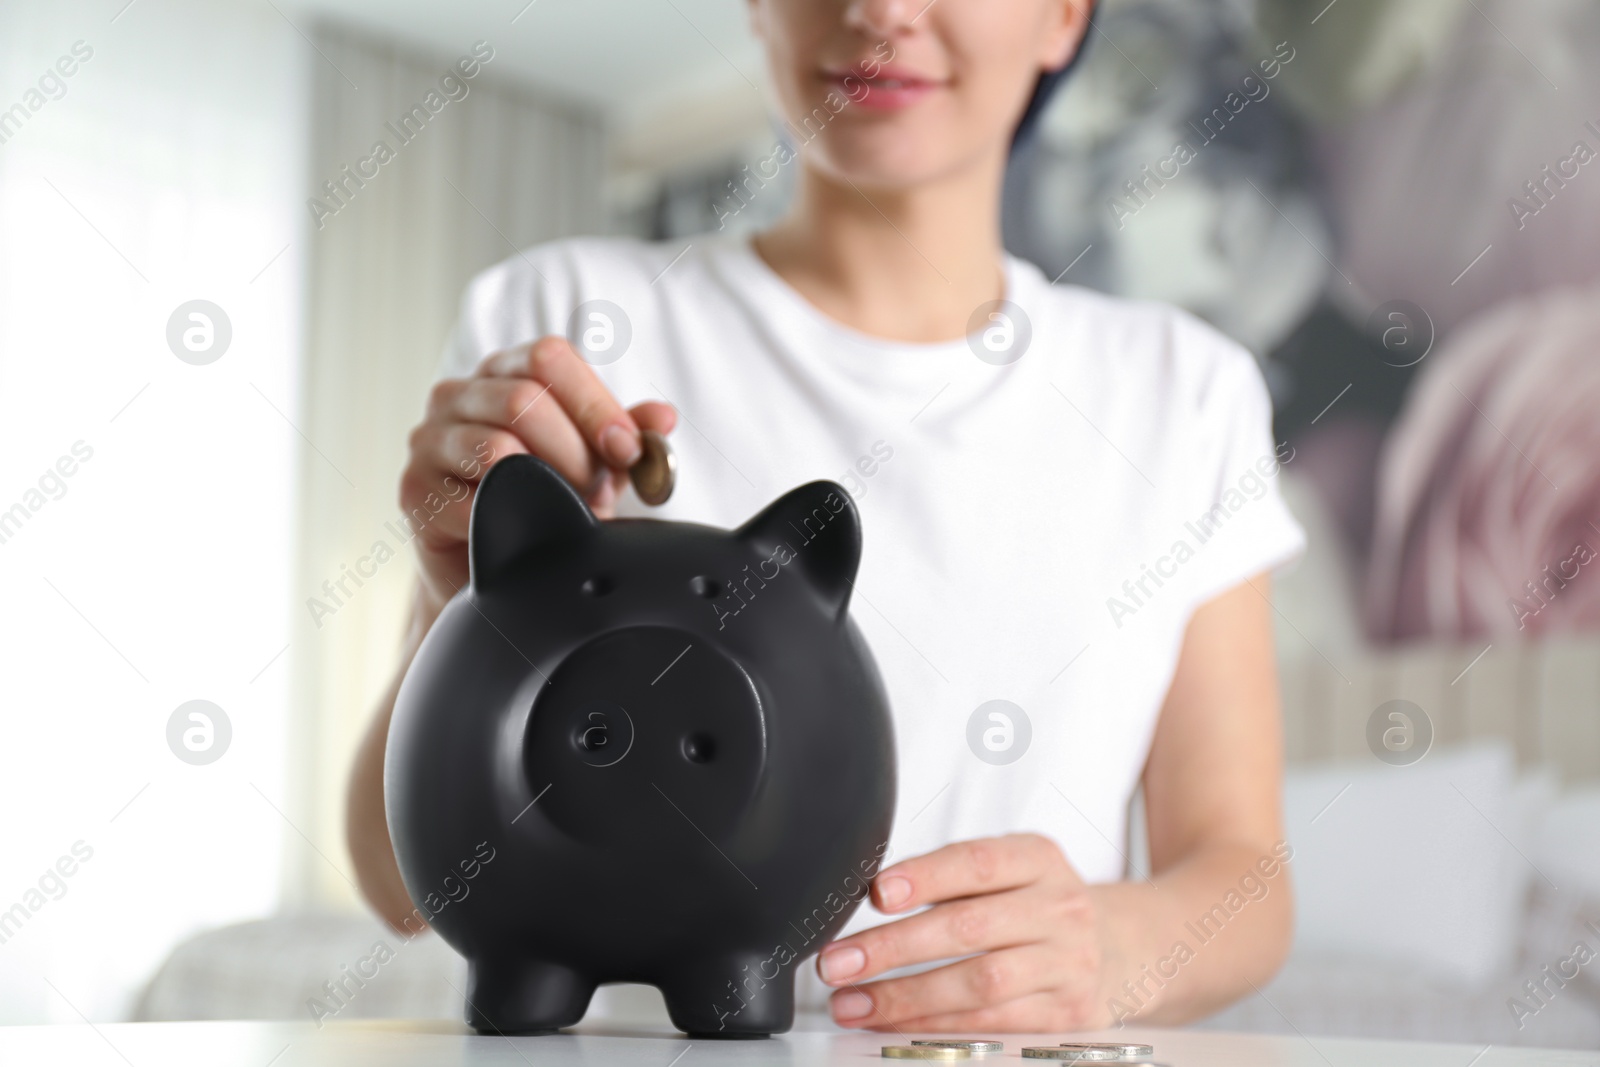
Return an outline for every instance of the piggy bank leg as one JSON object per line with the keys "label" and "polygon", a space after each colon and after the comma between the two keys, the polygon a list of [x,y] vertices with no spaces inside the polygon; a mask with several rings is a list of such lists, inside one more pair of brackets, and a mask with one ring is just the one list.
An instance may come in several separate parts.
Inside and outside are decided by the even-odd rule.
{"label": "piggy bank leg", "polygon": [[468,1023],[481,1033],[547,1033],[576,1024],[582,1019],[596,987],[595,982],[564,966],[552,963],[526,960],[473,960],[469,966]]}
{"label": "piggy bank leg", "polygon": [[760,1038],[792,1028],[794,1013],[794,964],[776,966],[770,951],[735,955],[691,965],[658,983],[674,1025],[692,1036],[711,1038]]}

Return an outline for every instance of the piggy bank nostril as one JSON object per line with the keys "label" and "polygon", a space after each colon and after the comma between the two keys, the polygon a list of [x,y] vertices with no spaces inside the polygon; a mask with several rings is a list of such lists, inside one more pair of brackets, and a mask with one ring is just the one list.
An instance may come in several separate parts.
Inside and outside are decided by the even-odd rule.
{"label": "piggy bank nostril", "polygon": [[716,599],[722,594],[721,584],[715,579],[705,576],[698,576],[691,580],[690,587],[695,594],[706,599]]}
{"label": "piggy bank nostril", "polygon": [[632,721],[626,710],[619,705],[605,701],[593,701],[581,715],[569,721],[567,737],[572,753],[579,761],[592,767],[610,767],[624,758],[632,748],[634,733]]}
{"label": "piggy bank nostril", "polygon": [[716,742],[709,734],[698,732],[685,736],[681,743],[681,750],[684,758],[693,763],[706,763],[714,759],[716,751]]}
{"label": "piggy bank nostril", "polygon": [[601,574],[590,577],[581,586],[582,592],[591,597],[604,597],[614,590],[614,583],[609,576]]}

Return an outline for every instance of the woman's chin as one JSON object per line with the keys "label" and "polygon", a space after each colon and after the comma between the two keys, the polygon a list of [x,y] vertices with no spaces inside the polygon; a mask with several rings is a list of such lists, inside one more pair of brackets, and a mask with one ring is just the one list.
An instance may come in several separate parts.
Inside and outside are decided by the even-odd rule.
{"label": "woman's chin", "polygon": [[831,144],[817,158],[815,167],[823,176],[841,184],[853,185],[862,190],[871,189],[892,192],[907,190],[932,183],[960,168],[953,160],[931,158],[925,150],[917,150],[908,139],[904,146],[896,145],[890,138],[850,145],[842,139]]}

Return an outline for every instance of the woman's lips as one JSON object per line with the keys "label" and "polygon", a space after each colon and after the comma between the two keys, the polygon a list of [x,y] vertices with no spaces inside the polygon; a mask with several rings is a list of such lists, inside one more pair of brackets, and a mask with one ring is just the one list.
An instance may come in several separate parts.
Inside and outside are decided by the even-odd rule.
{"label": "woman's lips", "polygon": [[912,106],[945,86],[945,82],[905,75],[893,76],[881,70],[875,77],[869,78],[854,72],[828,72],[824,78],[834,89],[851,101],[852,105],[874,111],[894,111]]}

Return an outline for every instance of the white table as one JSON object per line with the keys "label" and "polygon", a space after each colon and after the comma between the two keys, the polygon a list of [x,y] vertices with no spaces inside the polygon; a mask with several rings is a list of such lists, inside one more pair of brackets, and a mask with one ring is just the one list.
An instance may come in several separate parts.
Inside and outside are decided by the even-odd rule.
{"label": "white table", "polygon": [[[100,1067],[446,1067],[471,1064],[499,1067],[567,1067],[580,1064],[625,1067],[700,1067],[707,1064],[886,1065],[878,1053],[881,1045],[905,1042],[896,1036],[801,1029],[766,1040],[742,1041],[691,1040],[672,1032],[587,1027],[557,1035],[515,1038],[477,1036],[464,1026],[440,1021],[370,1021],[327,1022],[320,1030],[310,1022],[218,1022],[0,1027],[0,1064],[10,1067],[53,1065]],[[1020,1060],[1020,1047],[1071,1040],[1143,1041],[1156,1047],[1156,1059],[1173,1067],[1600,1067],[1600,1052],[1493,1048],[1477,1046],[1327,1038],[1229,1034],[1131,1027],[1098,1035],[1000,1035],[1006,1051],[983,1058],[992,1063],[1049,1062]]]}

